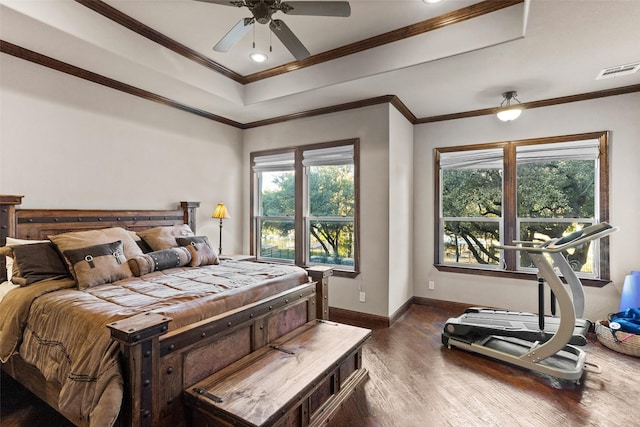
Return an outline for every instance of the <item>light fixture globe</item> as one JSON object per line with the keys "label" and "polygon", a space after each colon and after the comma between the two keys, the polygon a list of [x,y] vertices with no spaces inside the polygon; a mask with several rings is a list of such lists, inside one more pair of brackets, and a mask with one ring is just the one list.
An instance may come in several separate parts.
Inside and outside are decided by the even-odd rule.
{"label": "light fixture globe", "polygon": [[[518,118],[521,114],[523,109],[520,105],[520,102],[517,98],[517,91],[507,91],[502,94],[503,98],[504,98],[499,108],[497,113],[497,117],[502,121],[512,121]],[[510,104],[512,99],[518,102],[512,105]]]}
{"label": "light fixture globe", "polygon": [[262,63],[268,60],[268,55],[260,51],[256,50],[255,50],[251,52],[249,56],[251,60],[257,63]]}

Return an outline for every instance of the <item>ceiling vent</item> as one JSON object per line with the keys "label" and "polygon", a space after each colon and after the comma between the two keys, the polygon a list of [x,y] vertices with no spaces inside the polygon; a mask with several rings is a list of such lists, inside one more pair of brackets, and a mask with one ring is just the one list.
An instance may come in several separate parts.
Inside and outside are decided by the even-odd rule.
{"label": "ceiling vent", "polygon": [[640,70],[640,62],[635,62],[637,63],[632,63],[608,68],[604,69],[600,72],[596,78],[596,80],[604,79],[613,77],[617,77],[625,75],[632,74]]}

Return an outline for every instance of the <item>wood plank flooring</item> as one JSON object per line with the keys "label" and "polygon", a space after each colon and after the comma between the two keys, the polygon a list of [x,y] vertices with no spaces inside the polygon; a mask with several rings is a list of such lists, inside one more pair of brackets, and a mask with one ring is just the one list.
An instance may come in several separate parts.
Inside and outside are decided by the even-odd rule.
{"label": "wood plank flooring", "polygon": [[[602,366],[602,374],[586,373],[579,385],[549,378],[441,345],[440,333],[447,318],[461,314],[460,306],[443,304],[436,306],[414,305],[390,328],[373,330],[372,338],[364,346],[363,361],[371,376],[343,405],[328,425],[341,427],[502,426],[599,426],[640,426],[639,398],[640,392],[640,359],[616,353],[604,347],[591,336],[585,349],[588,354],[587,360]],[[66,420],[3,374],[0,386],[0,426],[5,427],[24,427],[38,425],[65,427],[72,426]]]}

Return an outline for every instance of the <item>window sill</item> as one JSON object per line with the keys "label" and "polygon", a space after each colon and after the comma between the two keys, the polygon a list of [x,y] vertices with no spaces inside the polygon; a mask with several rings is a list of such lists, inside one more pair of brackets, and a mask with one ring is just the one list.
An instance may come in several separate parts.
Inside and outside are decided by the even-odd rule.
{"label": "window sill", "polygon": [[[463,274],[471,274],[480,276],[509,278],[519,280],[525,280],[536,281],[538,276],[534,273],[526,273],[522,272],[490,270],[453,266],[440,264],[434,264],[437,270],[439,271]],[[610,283],[610,280],[602,279],[591,279],[579,278],[584,287],[593,287],[600,288]],[[563,278],[560,279],[566,283]]]}
{"label": "window sill", "polygon": [[[310,265],[298,265],[302,268],[307,268],[315,266],[333,267],[333,276],[339,277],[350,278],[356,278],[360,273],[359,271],[343,270],[339,269],[334,266],[322,264],[314,264]],[[293,262],[276,259],[264,258],[254,258],[254,261],[267,263],[280,264],[295,265]]]}

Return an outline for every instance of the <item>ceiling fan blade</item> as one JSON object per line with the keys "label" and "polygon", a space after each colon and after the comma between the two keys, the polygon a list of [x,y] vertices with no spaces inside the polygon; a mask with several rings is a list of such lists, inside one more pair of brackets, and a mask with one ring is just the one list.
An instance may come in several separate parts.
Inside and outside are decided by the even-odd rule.
{"label": "ceiling fan blade", "polygon": [[285,14],[290,15],[324,16],[345,17],[349,17],[351,12],[350,4],[346,1],[290,1],[282,3],[282,10]]}
{"label": "ceiling fan blade", "polygon": [[242,1],[228,0],[195,0],[197,1],[210,3],[229,6],[238,7],[242,7],[245,3]]}
{"label": "ceiling fan blade", "polygon": [[240,39],[250,31],[254,24],[253,18],[246,18],[241,20],[230,30],[227,33],[213,48],[214,51],[222,52],[226,52],[230,50]]}
{"label": "ceiling fan blade", "polygon": [[298,61],[310,56],[309,52],[306,48],[283,21],[279,20],[272,20],[269,25],[272,31]]}

